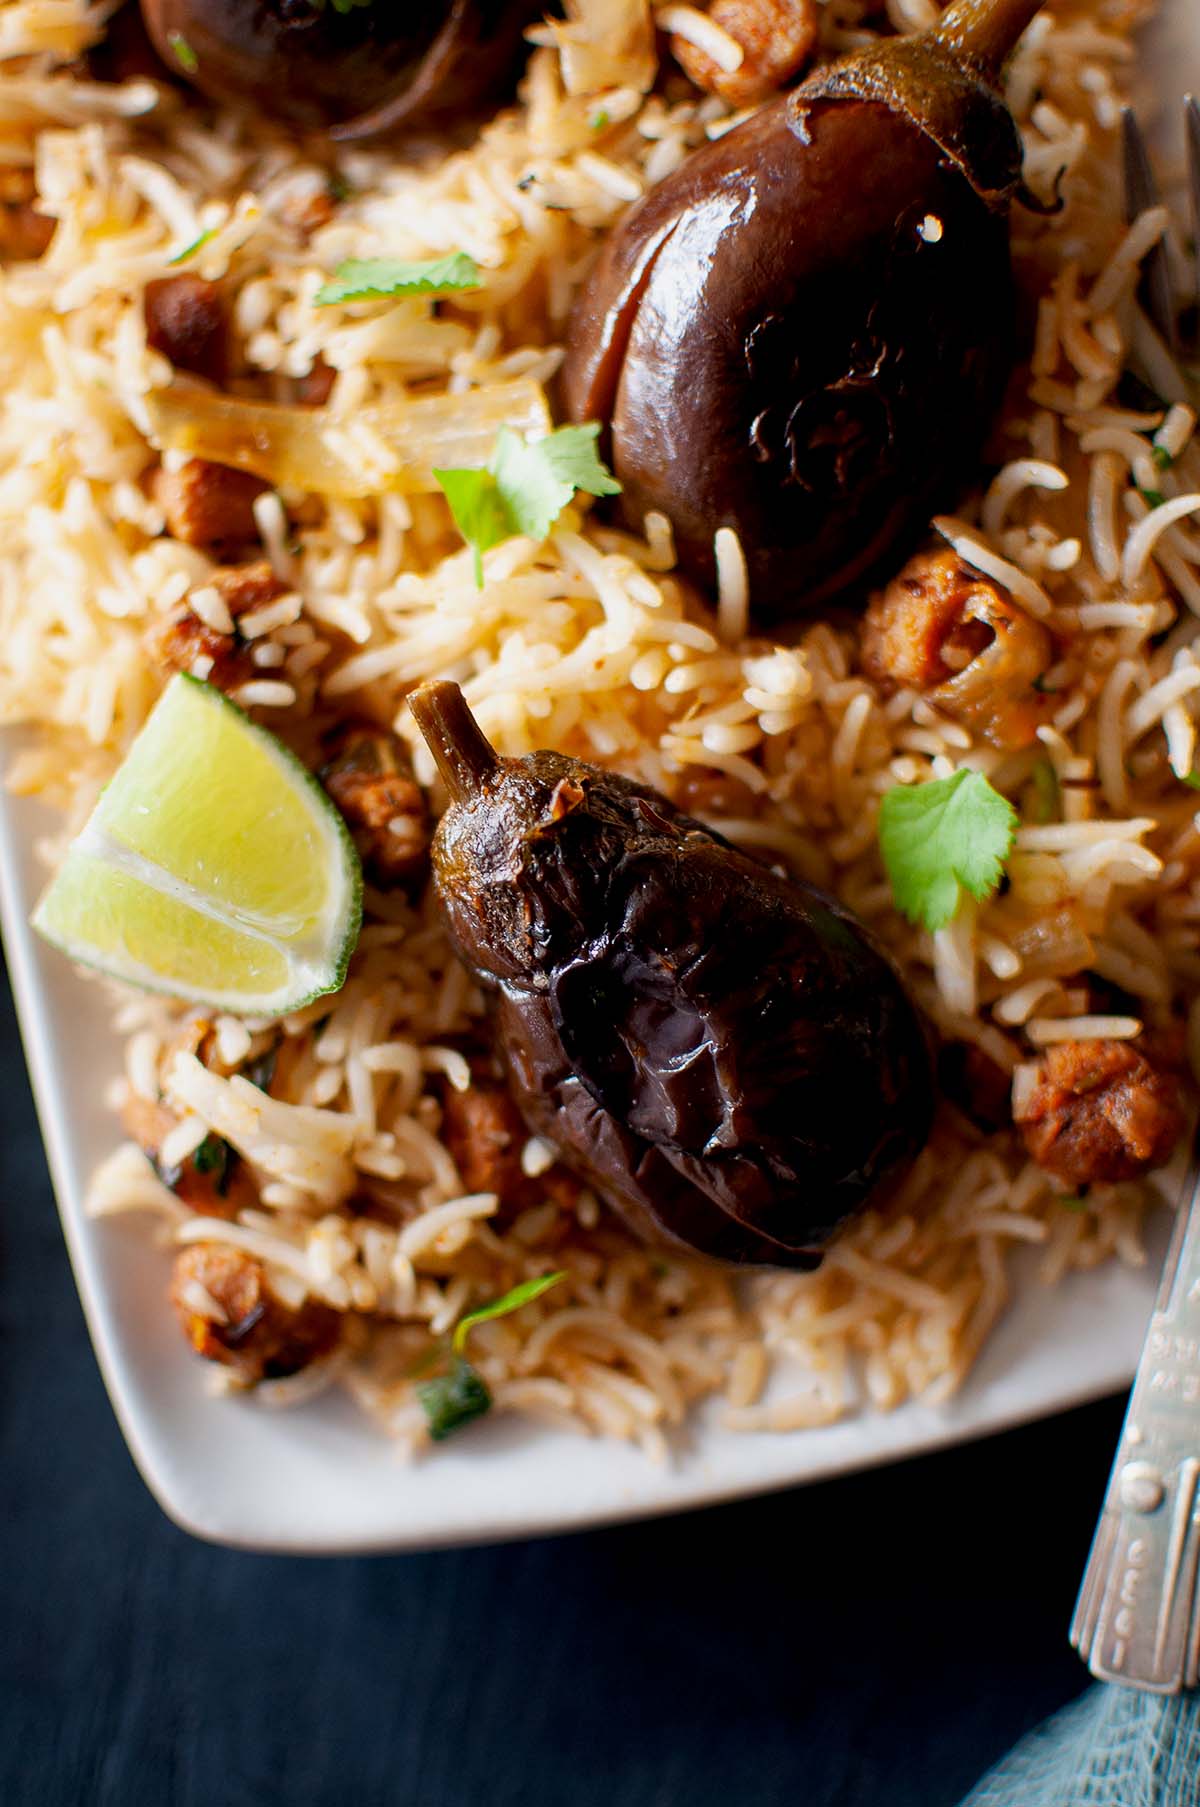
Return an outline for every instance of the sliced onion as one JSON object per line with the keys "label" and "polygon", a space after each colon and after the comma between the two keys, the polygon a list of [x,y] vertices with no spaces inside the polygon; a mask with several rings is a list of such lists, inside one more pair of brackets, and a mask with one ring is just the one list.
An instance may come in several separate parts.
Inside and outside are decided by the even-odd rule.
{"label": "sliced onion", "polygon": [[383,492],[430,493],[437,489],[433,470],[485,466],[492,454],[499,428],[506,425],[523,433],[546,434],[552,425],[542,386],[527,378],[456,394],[443,394],[363,408],[343,418],[319,409],[256,402],[177,384],[146,396],[149,415],[158,446],[252,473],[274,486],[343,499],[362,498]]}
{"label": "sliced onion", "polygon": [[1006,939],[1020,957],[1022,977],[1027,979],[1038,976],[1064,976],[1087,970],[1094,956],[1094,947],[1081,925],[1075,909],[1068,904],[1050,914],[1039,917],[1008,933]]}

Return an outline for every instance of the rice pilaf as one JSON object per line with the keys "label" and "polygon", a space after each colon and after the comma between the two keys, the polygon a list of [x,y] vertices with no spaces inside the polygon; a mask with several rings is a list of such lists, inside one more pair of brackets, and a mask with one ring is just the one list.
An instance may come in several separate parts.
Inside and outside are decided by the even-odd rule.
{"label": "rice pilaf", "polygon": [[[229,293],[241,398],[286,404],[317,366],[331,373],[321,433],[365,494],[264,490],[253,509],[280,595],[260,610],[238,699],[313,764],[320,730],[338,715],[392,720],[426,786],[435,774],[402,701],[421,678],[452,676],[502,752],[558,747],[654,783],[737,842],[836,892],[882,939],[945,1040],[976,1047],[1020,1088],[1038,1051],[1066,1038],[1134,1038],[1186,1017],[1190,1066],[1200,1072],[1200,838],[1191,788],[1200,695],[1200,457],[1187,382],[1135,300],[1140,261],[1165,236],[1183,270],[1181,225],[1157,207],[1126,227],[1120,214],[1119,109],[1135,74],[1132,35],[1150,0],[1054,0],[1028,30],[1007,75],[1033,193],[1065,203],[1057,214],[1014,210],[1015,256],[1035,338],[988,451],[991,481],[930,533],[1000,585],[1066,649],[1038,679],[1047,712],[1030,748],[1001,750],[911,687],[889,690],[864,673],[857,622],[840,614],[769,641],[749,630],[744,563],[734,535],[717,544],[720,593],[713,608],[674,574],[669,524],[651,516],[641,539],[601,524],[580,501],[564,513],[544,544],[513,538],[487,552],[482,592],[441,495],[394,489],[395,453],[370,410],[443,395],[446,415],[503,385],[537,412],[560,364],[563,323],[604,228],[736,114],[663,69],[646,0],[570,0],[567,22],[539,26],[519,101],[452,152],[341,151],[336,172],[232,109],[201,113],[150,81],[93,82],[78,64],[114,8],[81,0],[10,0],[0,11],[0,147],[9,170],[32,171],[39,210],[57,223],[41,258],[0,267],[0,719],[42,731],[10,765],[9,785],[64,808],[64,840],[88,812],[161,688],[142,636],[187,598],[216,621],[208,554],[169,535],[152,489],[151,403],[172,370],[147,344],[141,294],[176,263]],[[472,1358],[501,1408],[663,1451],[693,1402],[716,1394],[732,1427],[784,1430],[952,1391],[966,1375],[1008,1300],[1013,1250],[1035,1244],[1044,1283],[1113,1258],[1138,1264],[1153,1177],[1068,1194],[1006,1128],[984,1134],[950,1104],[897,1198],[850,1225],[815,1273],[742,1275],[634,1243],[586,1188],[500,1212],[495,1193],[469,1193],[440,1130],[446,1094],[471,1088],[467,1046],[484,1002],[450,950],[432,901],[367,885],[365,929],[344,990],[277,1026],[217,1018],[202,1062],[172,1006],[127,994],[114,999],[127,1057],[116,1105],[165,1103],[174,1122],[159,1162],[185,1160],[215,1131],[249,1162],[258,1195],[229,1216],[195,1216],[128,1143],[94,1177],[93,1213],[147,1212],[173,1244],[218,1244],[259,1257],[284,1303],[319,1302],[347,1319],[335,1351],[258,1394],[279,1404],[340,1383],[412,1449],[428,1436],[410,1370],[467,1309],[553,1267],[567,1278],[542,1300],[473,1332]],[[1022,815],[1005,890],[931,936],[896,913],[875,837],[879,800],[893,785],[978,769]],[[314,306],[317,289],[345,259],[465,252],[481,266],[482,286],[444,300]],[[929,21],[931,0],[828,0],[820,9],[820,56]],[[1116,392],[1131,360],[1166,405],[1132,408]],[[1083,974],[1107,980],[1131,1010],[1096,1011]],[[535,1190],[555,1152],[531,1138],[520,1159]],[[275,1052],[269,1098],[237,1074]]]}

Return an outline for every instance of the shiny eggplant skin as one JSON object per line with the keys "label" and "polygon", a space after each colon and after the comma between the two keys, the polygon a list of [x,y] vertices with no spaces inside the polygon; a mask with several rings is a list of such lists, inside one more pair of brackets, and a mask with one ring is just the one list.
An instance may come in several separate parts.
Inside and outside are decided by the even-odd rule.
{"label": "shiny eggplant skin", "polygon": [[646,1239],[676,1244],[726,1262],[812,1268],[837,1228],[904,1171],[926,1140],[933,1111],[933,1082],[927,1034],[891,963],[856,919],[833,899],[752,861],[648,788],[554,752],[501,761],[478,733],[455,686],[431,684],[415,694],[412,707],[449,783],[453,799],[434,838],[433,861],[437,891],[457,952],[492,995],[496,1044],[525,1120]]}
{"label": "shiny eggplant skin", "polygon": [[[693,155],[628,214],[606,243],[572,318],[562,385],[567,416],[608,422],[610,460],[623,485],[621,511],[636,528],[652,508],[671,518],[683,567],[702,584],[714,584],[713,537],[721,526],[736,531],[748,564],[752,612],[760,623],[801,613],[861,583],[893,545],[926,523],[933,504],[958,492],[1001,400],[1013,356],[1014,299],[1006,211],[1021,157],[1013,124],[948,26],[945,43],[907,40],[816,76]],[[1036,10],[1035,0],[1008,0],[1009,25]],[[987,0],[970,0],[957,11],[991,19]]]}
{"label": "shiny eggplant skin", "polygon": [[[323,0],[140,0],[149,35],[168,67],[213,99],[250,104],[278,122],[300,129],[326,130],[339,139],[361,138],[402,129],[442,125],[503,91],[523,54],[522,30],[545,10],[536,0],[448,0],[422,7],[409,0],[367,0],[344,11]],[[192,54],[182,67],[176,48],[182,39]]]}

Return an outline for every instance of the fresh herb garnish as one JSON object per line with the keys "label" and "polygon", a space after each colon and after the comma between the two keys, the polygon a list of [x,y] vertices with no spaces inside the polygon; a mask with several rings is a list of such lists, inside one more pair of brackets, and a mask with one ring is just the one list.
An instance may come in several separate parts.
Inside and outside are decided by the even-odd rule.
{"label": "fresh herb garnish", "polygon": [[[342,14],[347,14],[358,7],[364,7],[371,4],[373,0],[330,0],[334,10]],[[318,11],[324,10],[326,0],[310,0],[310,4]]]}
{"label": "fresh herb garnish", "polygon": [[211,1131],[194,1152],[192,1159],[195,1171],[202,1175],[213,1175],[215,1188],[218,1196],[224,1199],[227,1195],[237,1157],[229,1143]]}
{"label": "fresh herb garnish", "polygon": [[1171,468],[1174,463],[1174,456],[1164,447],[1154,444],[1151,448],[1151,455],[1154,462],[1160,471],[1165,471]]}
{"label": "fresh herb garnish", "polygon": [[1139,487],[1138,492],[1149,508],[1154,509],[1162,506],[1166,500],[1165,494],[1158,490]]}
{"label": "fresh herb garnish", "polygon": [[519,534],[544,540],[557,516],[579,490],[597,497],[619,493],[621,486],[604,465],[595,449],[600,427],[594,422],[578,426],[563,426],[542,439],[530,442],[508,428],[501,428],[491,460],[485,469],[435,469],[433,474],[445,494],[460,532],[474,551],[475,581],[483,588],[482,554],[489,548]]}
{"label": "fresh herb garnish", "polygon": [[1067,1195],[1060,1195],[1057,1202],[1065,1208],[1075,1211],[1082,1211],[1089,1207],[1089,1187],[1083,1186],[1078,1193]]}
{"label": "fresh herb garnish", "polygon": [[963,769],[949,778],[931,780],[915,786],[895,786],[882,798],[877,835],[897,907],[908,919],[934,931],[947,926],[958,910],[964,890],[980,902],[995,893],[1015,837],[1018,819],[1012,805],[978,772]]}
{"label": "fresh herb garnish", "polygon": [[327,189],[330,196],[334,201],[340,203],[345,201],[349,198],[353,191],[350,183],[341,172],[335,170],[329,174],[327,181]]}
{"label": "fresh herb garnish", "polygon": [[1049,758],[1040,758],[1032,770],[1032,780],[1034,788],[1034,820],[1041,824],[1051,823],[1059,815],[1061,806],[1061,791],[1057,772]]}
{"label": "fresh herb garnish", "polygon": [[1193,769],[1180,777],[1180,782],[1193,790],[1200,791],[1200,770]]}
{"label": "fresh herb garnish", "polygon": [[463,1351],[471,1330],[481,1323],[510,1314],[540,1296],[566,1277],[560,1270],[521,1283],[502,1296],[479,1307],[464,1316],[457,1325],[449,1345],[436,1345],[414,1366],[413,1373],[423,1372],[434,1361],[449,1355],[452,1361],[446,1372],[416,1386],[415,1392],[428,1421],[431,1437],[438,1442],[466,1424],[485,1414],[492,1405],[490,1390],[475,1368],[466,1360]]}
{"label": "fresh herb garnish", "polygon": [[1032,688],[1041,695],[1054,695],[1059,693],[1057,687],[1048,685],[1045,680],[1047,674],[1043,673],[1033,679]]}
{"label": "fresh herb garnish", "polygon": [[228,1158],[228,1144],[220,1137],[211,1131],[197,1147],[193,1155],[193,1164],[197,1173],[204,1174],[223,1170]]}
{"label": "fresh herb garnish", "polygon": [[467,1361],[458,1357],[447,1372],[416,1386],[416,1396],[426,1416],[431,1438],[439,1442],[489,1411],[492,1403],[490,1391],[480,1375]]}
{"label": "fresh herb garnish", "polygon": [[480,272],[475,260],[464,252],[456,252],[437,259],[417,260],[381,258],[347,260],[337,267],[332,278],[319,289],[314,297],[314,305],[323,306],[349,302],[466,291],[480,287]]}
{"label": "fresh herb garnish", "polygon": [[196,238],[168,260],[170,266],[181,264],[194,256],[215,237],[218,228],[214,227],[203,232]]}
{"label": "fresh herb garnish", "polygon": [[167,41],[180,67],[188,74],[193,74],[199,69],[199,59],[195,51],[182,33],[175,31],[167,33]]}
{"label": "fresh herb garnish", "polygon": [[556,1271],[521,1283],[499,1298],[475,1309],[460,1320],[453,1333],[452,1348],[454,1353],[461,1356],[471,1330],[478,1325],[510,1314],[541,1296],[565,1278],[563,1271]]}
{"label": "fresh herb garnish", "polygon": [[601,108],[594,113],[589,121],[589,127],[594,132],[600,132],[607,128],[610,123],[610,116],[607,110]]}

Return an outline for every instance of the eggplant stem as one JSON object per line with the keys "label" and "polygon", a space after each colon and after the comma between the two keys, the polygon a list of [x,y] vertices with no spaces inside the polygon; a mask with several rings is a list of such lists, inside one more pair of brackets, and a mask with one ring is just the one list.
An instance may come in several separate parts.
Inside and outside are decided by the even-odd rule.
{"label": "eggplant stem", "polygon": [[954,0],[931,33],[932,38],[957,59],[969,61],[993,81],[1022,34],[1043,5],[1043,0]]}
{"label": "eggplant stem", "polygon": [[448,680],[423,683],[408,699],[409,707],[436,762],[440,774],[454,802],[465,802],[478,795],[500,767],[498,755],[479,727],[458,685]]}

